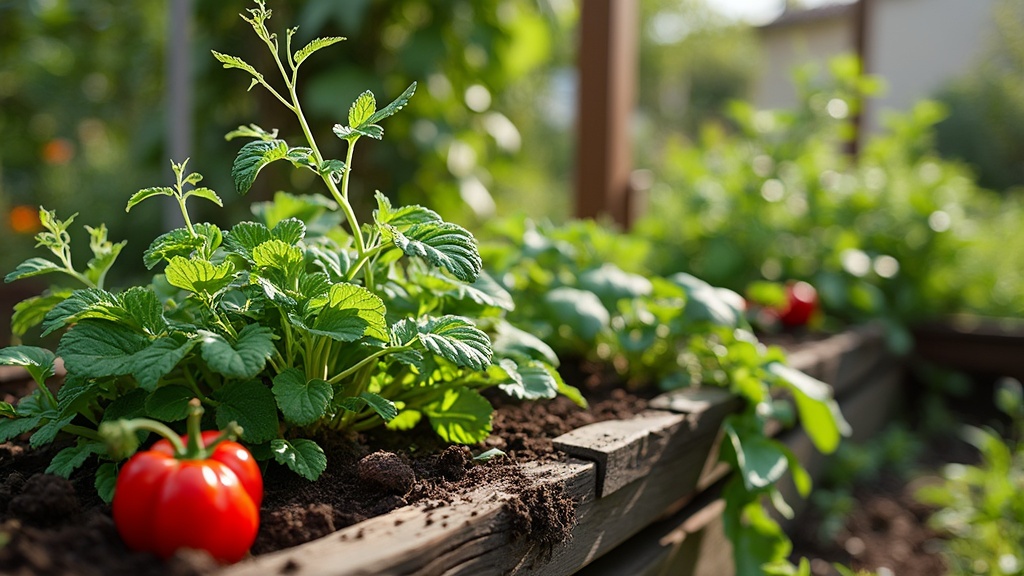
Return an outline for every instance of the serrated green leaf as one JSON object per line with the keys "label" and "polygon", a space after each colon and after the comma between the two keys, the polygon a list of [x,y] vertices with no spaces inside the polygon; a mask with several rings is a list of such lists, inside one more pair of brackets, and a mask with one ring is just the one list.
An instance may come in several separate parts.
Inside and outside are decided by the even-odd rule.
{"label": "serrated green leaf", "polygon": [[440,223],[444,220],[434,211],[419,205],[403,206],[395,209],[388,198],[378,190],[374,195],[378,206],[373,215],[375,221],[379,224],[390,224],[401,230],[415,224]]}
{"label": "serrated green leaf", "polygon": [[17,418],[18,416],[16,410],[13,405],[7,402],[0,401],[0,418]]}
{"label": "serrated green leaf", "polygon": [[163,308],[158,298],[150,287],[134,286],[117,296],[117,300],[121,307],[132,324],[149,334],[154,335],[162,334],[167,328],[168,324],[163,315]]}
{"label": "serrated green leaf", "polygon": [[299,291],[301,295],[308,299],[320,298],[329,292],[332,283],[328,275],[322,272],[313,272],[311,273],[304,273],[300,276],[299,285]]}
{"label": "serrated green leaf", "polygon": [[55,272],[61,272],[65,269],[44,258],[38,257],[34,257],[26,260],[20,264],[11,272],[5,276],[4,283],[9,283],[20,279],[38,276]]}
{"label": "serrated green leaf", "polygon": [[474,390],[460,387],[446,390],[443,398],[427,406],[423,412],[428,418],[432,427],[446,442],[462,444],[473,444],[485,440],[490,433],[491,427],[491,417],[493,409],[487,400]]}
{"label": "serrated green leaf", "polygon": [[380,125],[370,124],[357,128],[335,124],[332,130],[335,135],[342,139],[352,141],[362,136],[366,136],[378,140],[382,139],[383,135],[383,129]]}
{"label": "serrated green leaf", "polygon": [[345,40],[347,38],[341,37],[324,37],[318,38],[311,41],[305,46],[293,54],[293,61],[297,67],[313,53],[320,49]]}
{"label": "serrated green leaf", "polygon": [[52,443],[64,427],[71,423],[71,422],[78,414],[71,414],[60,417],[54,412],[53,417],[42,424],[29,438],[29,445],[33,448],[37,448]]}
{"label": "serrated green leaf", "polygon": [[264,369],[267,359],[271,357],[275,350],[273,340],[274,332],[268,328],[254,324],[248,324],[238,334],[236,341],[232,344],[219,334],[203,330],[199,330],[202,357],[210,368],[216,372],[228,377],[246,379],[254,378]]}
{"label": "serrated green leaf", "polygon": [[305,439],[297,439],[290,441],[282,439],[274,439],[271,443],[271,447],[275,460],[280,464],[284,465],[304,478],[311,481],[316,481],[327,468],[327,459],[321,447],[311,440]]}
{"label": "serrated green leaf", "polygon": [[117,478],[117,465],[111,462],[107,462],[100,465],[95,474],[95,478],[94,485],[100,498],[106,503],[112,502]]}
{"label": "serrated green leaf", "polygon": [[482,270],[482,261],[474,237],[465,229],[455,224],[441,222],[411,225],[404,233],[395,227],[387,224],[383,228],[386,234],[406,255],[420,257],[435,266],[446,269],[457,278],[468,283],[474,282]]}
{"label": "serrated green leaf", "polygon": [[258,246],[275,238],[269,228],[263,224],[255,222],[240,222],[229,230],[224,240],[225,247],[230,251],[241,256],[251,263],[254,263],[252,252]]}
{"label": "serrated green leaf", "polygon": [[11,320],[11,330],[13,335],[23,336],[31,329],[41,323],[49,312],[74,292],[68,289],[56,289],[39,296],[31,297],[15,304]]}
{"label": "serrated green leaf", "polygon": [[277,272],[268,276],[279,283],[286,284],[297,280],[305,263],[303,251],[299,248],[286,243],[280,240],[274,239],[258,245],[253,251],[253,262],[262,272]]}
{"label": "serrated green leaf", "polygon": [[343,161],[334,159],[328,159],[321,164],[318,170],[320,174],[330,177],[333,182],[338,183],[342,181],[346,169],[346,165]]}
{"label": "serrated green leaf", "polygon": [[102,286],[107,273],[114,263],[127,242],[112,243],[107,240],[107,232],[104,225],[94,228],[89,226],[85,227],[90,235],[90,246],[93,256],[87,263],[84,274],[94,285]]}
{"label": "serrated green leaf", "polygon": [[211,50],[212,54],[218,61],[222,63],[225,69],[230,69],[234,68],[243,70],[249,73],[256,78],[262,78],[262,75],[253,67],[240,58]]}
{"label": "serrated green leaf", "polygon": [[128,212],[135,206],[141,202],[151,197],[160,195],[167,196],[175,196],[175,190],[169,187],[151,187],[140,190],[131,196],[127,204],[125,211]]}
{"label": "serrated green leaf", "polygon": [[260,276],[251,276],[251,280],[261,288],[267,299],[283,309],[290,311],[294,310],[298,305],[296,300],[292,298],[288,289],[278,285],[278,283],[281,279],[279,274],[270,273],[276,278],[271,279]]}
{"label": "serrated green leaf", "polygon": [[165,270],[165,278],[169,284],[196,294],[212,295],[224,288],[233,280],[234,265],[228,259],[216,266],[206,260],[200,259],[190,259],[180,256],[174,256],[168,264]]}
{"label": "serrated green leaf", "polygon": [[175,335],[154,340],[149,346],[132,355],[129,364],[131,374],[138,380],[140,387],[148,391],[155,391],[160,379],[173,371],[199,341],[195,339],[189,339],[180,335]]}
{"label": "serrated green leaf", "polygon": [[220,207],[223,207],[223,202],[219,196],[211,189],[204,187],[199,187],[188,191],[184,194],[184,198],[197,197],[205,199],[215,204]]}
{"label": "serrated green leaf", "polygon": [[51,351],[43,348],[30,346],[11,346],[0,350],[0,365],[11,366],[20,366],[25,368],[37,384],[41,385],[55,373],[54,365],[56,357]]}
{"label": "serrated green leaf", "polygon": [[82,315],[94,309],[92,317],[116,321],[120,320],[121,314],[106,313],[107,309],[118,308],[117,297],[106,291],[94,288],[88,288],[75,291],[52,309],[44,318],[42,335],[45,336],[72,323]]}
{"label": "serrated green leaf", "polygon": [[368,392],[362,392],[359,397],[365,401],[385,422],[389,422],[395,418],[398,414],[398,410],[393,402],[377,394]]}
{"label": "serrated green leaf", "polygon": [[376,102],[373,93],[369,91],[363,91],[357,98],[350,107],[348,114],[349,127],[358,127],[368,120],[376,111]]}
{"label": "serrated green leaf", "polygon": [[58,402],[57,411],[60,418],[65,416],[82,412],[88,404],[97,398],[104,392],[101,386],[95,385],[91,379],[68,375],[58,391]]}
{"label": "serrated green leaf", "polygon": [[313,423],[324,417],[334,393],[332,386],[325,381],[320,379],[307,380],[303,372],[296,368],[290,368],[274,377],[272,391],[286,422],[300,426],[305,426]]}
{"label": "serrated green leaf", "polygon": [[26,416],[28,417],[10,418],[0,418],[0,442],[4,442],[17,437],[34,429],[38,426],[41,420],[41,416]]}
{"label": "serrated green leaf", "polygon": [[219,428],[225,429],[232,420],[243,428],[241,436],[242,440],[253,443],[267,442],[278,437],[279,420],[276,402],[273,394],[269,388],[258,381],[250,380],[229,383],[215,393],[215,397],[221,404],[217,406],[216,421]]}
{"label": "serrated green leaf", "polygon": [[304,238],[306,231],[306,225],[298,218],[291,217],[279,221],[271,231],[273,237],[289,245],[296,245]]}
{"label": "serrated green leaf", "polygon": [[384,303],[378,296],[358,285],[346,283],[332,285],[328,292],[325,305],[318,312],[309,329],[310,333],[327,336],[338,341],[351,342],[365,337],[381,342],[389,341]]}
{"label": "serrated green leaf", "polygon": [[235,158],[231,172],[237,192],[244,194],[250,189],[260,170],[268,164],[274,161],[286,158],[290,149],[284,140],[254,140],[242,146]]}
{"label": "serrated green leaf", "polygon": [[91,441],[79,441],[76,445],[65,448],[58,452],[52,459],[49,465],[45,470],[45,473],[52,474],[65,478],[69,478],[72,472],[82,466],[87,459],[92,455],[106,453],[106,448],[102,443]]}
{"label": "serrated green leaf", "polygon": [[484,370],[491,362],[492,350],[488,336],[465,318],[454,316],[443,316],[445,317],[430,319],[419,327],[419,340],[427,350],[461,367],[465,367],[475,370]]}
{"label": "serrated green leaf", "polygon": [[121,419],[128,419],[137,418],[145,416],[145,402],[149,394],[148,392],[142,389],[136,388],[118,397],[108,405],[103,414],[102,421],[109,422]]}
{"label": "serrated green leaf", "polygon": [[107,321],[87,319],[81,321],[65,334],[58,345],[57,354],[63,358],[68,373],[95,378],[130,374],[132,367],[132,356],[149,345],[150,339],[130,329]]}
{"label": "serrated green leaf", "polygon": [[270,131],[265,130],[256,124],[250,124],[247,126],[241,126],[229,132],[225,136],[225,140],[229,141],[235,138],[253,138],[265,140],[271,140],[276,138],[278,133],[277,129]]}
{"label": "serrated green leaf", "polygon": [[372,114],[363,124],[374,124],[385,118],[389,117],[404,108],[415,92],[418,83],[413,82],[402,94],[388,105]]}
{"label": "serrated green leaf", "polygon": [[508,358],[502,358],[498,365],[508,376],[510,381],[498,385],[499,389],[515,398],[531,400],[553,398],[558,395],[560,378],[554,368],[542,362],[531,360],[523,362],[517,362]]}
{"label": "serrated green leaf", "polygon": [[150,270],[163,261],[170,261],[174,256],[189,257],[195,252],[203,247],[206,241],[203,237],[190,234],[186,228],[179,228],[158,236],[144,253],[144,265]]}
{"label": "serrated green leaf", "polygon": [[162,386],[153,391],[147,398],[145,402],[145,408],[147,416],[164,422],[173,422],[186,419],[190,412],[189,403],[196,396],[195,392],[184,386],[178,385]]}
{"label": "serrated green leaf", "polygon": [[305,147],[294,147],[289,149],[285,158],[297,168],[307,168],[316,171],[317,167],[315,156],[311,148]]}

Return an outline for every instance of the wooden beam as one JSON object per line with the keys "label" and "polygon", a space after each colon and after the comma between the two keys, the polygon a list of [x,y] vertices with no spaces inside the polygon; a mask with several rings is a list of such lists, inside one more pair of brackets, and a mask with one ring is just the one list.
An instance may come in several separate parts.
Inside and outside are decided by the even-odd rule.
{"label": "wooden beam", "polygon": [[576,176],[576,216],[582,218],[608,216],[624,229],[628,229],[633,215],[630,206],[630,175],[632,170],[631,147],[629,126],[635,99],[638,50],[639,0],[580,0],[581,8],[580,28]]}

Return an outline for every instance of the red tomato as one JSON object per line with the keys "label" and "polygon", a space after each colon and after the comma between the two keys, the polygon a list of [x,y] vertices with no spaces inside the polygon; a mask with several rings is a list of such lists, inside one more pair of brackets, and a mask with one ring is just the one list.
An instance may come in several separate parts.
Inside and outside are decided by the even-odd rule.
{"label": "red tomato", "polygon": [[781,322],[788,327],[805,326],[818,308],[818,296],[814,287],[807,282],[799,281],[787,285],[786,289],[787,295],[787,306],[779,316]]}
{"label": "red tomato", "polygon": [[[166,559],[181,547],[206,550],[221,563],[233,563],[244,557],[254,541],[257,533],[263,488],[260,471],[250,453],[238,443],[229,441],[219,442],[206,459],[177,459],[168,440],[160,440],[148,451],[137,453],[125,465],[118,476],[113,503],[113,515],[116,527],[127,545],[132,549],[151,552]],[[204,442],[211,441],[218,436],[219,432],[209,431],[202,434]]]}

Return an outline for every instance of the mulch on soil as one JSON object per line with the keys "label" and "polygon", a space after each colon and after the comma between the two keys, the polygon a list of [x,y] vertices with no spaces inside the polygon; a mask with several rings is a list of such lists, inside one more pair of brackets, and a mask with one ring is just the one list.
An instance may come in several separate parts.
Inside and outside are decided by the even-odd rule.
{"label": "mulch on soil", "polygon": [[[632,416],[647,408],[647,399],[617,388],[608,388],[606,377],[591,373],[583,378],[585,394],[592,399],[590,409],[583,410],[564,397],[544,402],[520,403],[496,394],[488,394],[496,407],[491,437],[482,445],[470,448],[440,445],[430,428],[404,433],[380,431],[348,438],[318,438],[328,457],[328,468],[317,482],[309,482],[272,462],[267,468],[260,530],[251,553],[262,554],[307,542],[361,521],[416,502],[438,507],[485,483],[498,483],[516,495],[507,505],[516,533],[550,545],[568,539],[574,524],[573,505],[557,487],[537,488],[519,470],[519,463],[561,458],[550,443],[554,437],[591,422]],[[218,567],[204,552],[184,551],[165,561],[126,549],[114,527],[109,506],[100,501],[92,484],[92,468],[79,469],[69,481],[41,473],[61,445],[30,451],[23,442],[0,443],[0,572],[17,575],[192,575],[212,573]],[[496,447],[508,454],[483,463],[474,462],[472,454]]]}

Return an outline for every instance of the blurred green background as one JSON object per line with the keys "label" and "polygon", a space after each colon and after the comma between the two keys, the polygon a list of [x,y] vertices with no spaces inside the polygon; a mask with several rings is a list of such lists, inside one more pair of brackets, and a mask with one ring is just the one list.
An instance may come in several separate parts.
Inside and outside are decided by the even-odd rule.
{"label": "blurred green background", "polygon": [[[964,309],[997,314],[1021,314],[1019,189],[1024,180],[1024,8],[1010,0],[1002,1],[999,42],[986,62],[933,96],[939,100],[896,118],[855,163],[841,151],[853,116],[831,117],[824,105],[838,97],[855,109],[857,98],[876,89],[849,61],[835,61],[829,70],[797,73],[802,98],[792,109],[763,113],[746,104],[761,61],[755,29],[724,17],[700,0],[642,0],[637,110],[632,120],[634,165],[648,171],[649,205],[635,232],[656,245],[647,267],[661,273],[686,271],[741,292],[753,281],[804,278],[823,284],[838,317],[849,320],[888,312],[913,316]],[[209,51],[213,49],[266,63],[238,16],[248,2],[194,2],[190,41],[181,47],[167,40],[169,0],[12,0],[0,3],[0,182],[0,266],[5,272],[33,253],[36,208],[42,204],[62,217],[80,213],[72,232],[83,249],[86,235],[78,224],[108,224],[111,240],[128,239],[111,284],[129,284],[143,273],[140,255],[164,221],[156,203],[124,214],[126,199],[139,188],[168,184],[166,59],[170,49],[187,51],[194,71],[191,168],[228,202],[224,210],[202,208],[199,217],[220,223],[246,218],[249,204],[282,189],[302,193],[316,188],[309,173],[276,164],[245,199],[231,191],[230,165],[239,144],[222,139],[227,131],[254,121],[291,139],[299,130],[280,105],[258,89],[247,94],[244,74],[222,70]],[[273,26],[299,24],[298,44],[318,36],[339,35],[349,38],[304,65],[306,111],[328,157],[342,149],[329,132],[358,93],[368,89],[387,102],[414,80],[420,86],[407,111],[389,120],[384,140],[357,149],[353,197],[369,199],[376,188],[405,202],[424,203],[473,230],[497,216],[516,214],[559,222],[571,217],[578,3],[571,0],[455,0],[439,3],[421,0],[275,1]],[[851,259],[871,262],[864,274],[851,273]]]}

